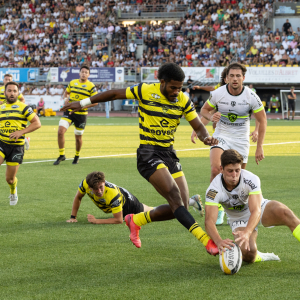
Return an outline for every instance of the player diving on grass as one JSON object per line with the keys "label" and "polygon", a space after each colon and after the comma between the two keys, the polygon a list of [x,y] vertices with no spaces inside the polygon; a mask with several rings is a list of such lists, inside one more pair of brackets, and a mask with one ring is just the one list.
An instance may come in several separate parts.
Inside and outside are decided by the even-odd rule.
{"label": "player diving on grass", "polygon": [[[65,154],[65,139],[64,135],[70,126],[73,122],[75,127],[74,131],[76,146],[76,150],[74,158],[72,164],[77,164],[79,159],[81,147],[82,147],[82,137],[86,124],[88,111],[87,110],[88,108],[97,105],[93,104],[83,107],[72,114],[67,109],[64,113],[62,117],[59,122],[58,136],[59,156],[53,164],[58,165],[66,159]],[[87,97],[90,97],[97,94],[96,89],[94,84],[88,80],[90,73],[90,68],[84,65],[80,67],[79,78],[71,81],[65,91],[63,96],[65,100],[65,104],[79,101]]]}
{"label": "player diving on grass", "polygon": [[[41,124],[39,119],[33,111],[32,108],[23,103],[24,102],[17,101],[19,94],[19,85],[15,82],[9,81],[5,86],[5,92],[6,102],[0,105],[0,165],[6,160],[6,180],[10,188],[10,205],[16,205],[18,201],[17,188],[17,183],[18,181],[16,175],[20,165],[23,160],[24,152],[25,134],[32,132],[41,127]],[[30,126],[26,127],[29,120]]]}
{"label": "player diving on grass", "polygon": [[[122,223],[125,216],[129,214],[136,214],[142,212],[146,212],[154,208],[139,202],[137,198],[127,190],[105,180],[105,173],[96,171],[87,175],[86,179],[81,182],[79,186],[73,202],[71,217],[67,222],[72,223],[77,222],[77,214],[83,197],[87,194],[98,208],[99,208],[105,213],[112,213],[114,218],[104,219],[96,219],[92,214],[88,214],[87,218],[90,223],[97,224],[118,224]],[[202,204],[197,194],[189,200],[190,204],[197,208],[202,208]],[[200,216],[202,211],[200,209]]]}
{"label": "player diving on grass", "polygon": [[[247,87],[243,86],[243,82],[245,78],[246,69],[244,65],[237,63],[232,63],[227,68],[226,84],[213,91],[201,110],[201,115],[206,119],[217,123],[217,127],[212,136],[219,141],[218,145],[211,147],[210,155],[211,171],[211,182],[220,172],[220,157],[223,152],[228,149],[234,149],[243,155],[243,159],[242,169],[245,169],[248,161],[250,145],[249,137],[251,136],[253,142],[257,142],[257,146],[255,155],[255,159],[257,164],[264,158],[263,145],[267,124],[266,114],[262,103],[257,94]],[[256,121],[256,128],[250,135],[250,115],[253,110]],[[224,213],[222,215],[220,207],[219,216],[217,223],[222,225]]]}
{"label": "player diving on grass", "polygon": [[245,158],[235,150],[231,149],[223,152],[221,156],[221,173],[216,176],[211,183],[206,192],[205,215],[205,226],[206,230],[218,247],[220,252],[225,248],[229,248],[234,245],[232,239],[222,239],[219,234],[215,224],[218,214],[218,203],[223,206],[227,214],[229,223],[235,240],[239,245],[242,251],[243,261],[250,263],[268,260],[279,260],[278,256],[271,253],[261,253],[257,251],[256,238],[257,240],[257,226],[260,224],[266,227],[270,227],[283,225],[288,227],[299,242],[300,240],[300,221],[290,209],[285,205],[277,201],[264,199],[262,195],[260,179],[254,174],[241,168]]}
{"label": "player diving on grass", "polygon": [[197,114],[191,101],[181,92],[185,76],[181,68],[176,63],[166,63],[158,69],[158,78],[161,83],[149,84],[141,83],[125,89],[107,91],[83,100],[65,105],[61,110],[70,110],[77,111],[90,104],[120,99],[137,99],[139,103],[140,146],[137,150],[137,168],[141,175],[152,184],[157,191],[168,201],[169,205],[161,205],[149,211],[136,214],[130,214],[125,217],[126,224],[130,230],[130,239],[137,248],[141,247],[141,241],[139,237],[139,231],[141,227],[151,222],[170,220],[175,218],[205,246],[208,253],[215,255],[219,252],[217,247],[210,238],[203,230],[188,211],[189,199],[188,186],[180,163],[173,146],[175,133],[183,114],[197,134],[199,139],[206,145],[214,146],[218,143],[216,139],[210,136]]}
{"label": "player diving on grass", "polygon": [[[4,77],[3,81],[4,85],[0,87],[0,105],[4,103],[6,103],[5,89],[5,85],[9,82],[13,81],[13,76],[10,74],[5,74]],[[28,150],[29,150],[30,146],[30,138],[28,137],[26,138],[25,139],[25,149]],[[22,93],[19,93],[18,98],[17,100],[25,104],[25,99]]]}

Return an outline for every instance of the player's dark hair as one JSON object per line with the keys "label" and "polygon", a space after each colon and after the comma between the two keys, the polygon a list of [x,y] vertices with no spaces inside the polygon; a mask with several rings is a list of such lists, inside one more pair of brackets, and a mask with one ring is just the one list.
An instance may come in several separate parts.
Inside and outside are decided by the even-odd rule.
{"label": "player's dark hair", "polygon": [[226,79],[228,73],[228,69],[229,68],[225,67],[222,72],[221,75],[220,86],[226,85],[225,79]]}
{"label": "player's dark hair", "polygon": [[9,77],[13,78],[13,75],[11,74],[5,74],[4,77],[5,79],[5,77]]}
{"label": "player's dark hair", "polygon": [[83,65],[80,67],[80,71],[83,69],[87,69],[89,72],[90,74],[90,70],[89,66],[85,65]]}
{"label": "player's dark hair", "polygon": [[96,188],[97,184],[99,184],[99,182],[104,182],[105,180],[105,176],[103,172],[95,171],[87,175],[86,180],[87,183],[89,187],[94,188],[92,189]]}
{"label": "player's dark hair", "polygon": [[183,71],[180,66],[179,66],[175,63],[165,63],[158,69],[158,73],[157,78],[160,80],[164,79],[167,83],[168,82],[172,80],[176,81],[183,82],[185,78],[185,75]]}
{"label": "player's dark hair", "polygon": [[5,92],[8,85],[13,85],[17,86],[18,91],[19,89],[19,84],[13,81],[11,81],[5,84]]}
{"label": "player's dark hair", "polygon": [[224,169],[227,165],[231,164],[235,164],[237,163],[241,165],[242,165],[243,161],[243,157],[238,151],[231,149],[224,151],[221,156],[221,165]]}
{"label": "player's dark hair", "polygon": [[227,67],[227,75],[228,75],[230,70],[233,69],[239,69],[243,72],[242,73],[244,77],[247,71],[246,67],[242,64],[236,62],[231,64]]}

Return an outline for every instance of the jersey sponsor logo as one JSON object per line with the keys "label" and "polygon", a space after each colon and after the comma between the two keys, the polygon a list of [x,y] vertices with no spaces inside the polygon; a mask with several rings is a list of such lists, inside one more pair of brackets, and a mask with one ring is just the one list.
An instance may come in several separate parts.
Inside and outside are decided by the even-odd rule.
{"label": "jersey sponsor logo", "polygon": [[[240,197],[237,195],[232,195],[232,198],[236,200]],[[235,203],[235,205],[236,205],[236,204]]]}
{"label": "jersey sponsor logo", "polygon": [[234,123],[237,119],[237,114],[231,113],[228,114],[228,120],[229,118],[230,122]]}
{"label": "jersey sponsor logo", "polygon": [[214,200],[216,196],[218,193],[216,190],[210,189],[206,195],[206,197],[212,200]]}
{"label": "jersey sponsor logo", "polygon": [[9,112],[5,112],[6,117],[9,117],[10,113]]}
{"label": "jersey sponsor logo", "polygon": [[220,104],[223,104],[228,105],[230,103],[226,102],[220,102]]}
{"label": "jersey sponsor logo", "polygon": [[239,211],[243,210],[243,209],[245,205],[239,205],[235,206],[227,209],[235,210],[239,210]]}
{"label": "jersey sponsor logo", "polygon": [[147,105],[151,106],[155,106],[157,105],[153,102],[149,102],[148,104],[147,102]]}
{"label": "jersey sponsor logo", "polygon": [[166,106],[162,106],[162,108],[163,114],[167,114],[167,111],[170,109]]}
{"label": "jersey sponsor logo", "polygon": [[30,106],[27,110],[28,113],[32,114],[33,112],[33,110]]}
{"label": "jersey sponsor logo", "polygon": [[14,108],[19,108],[19,106],[18,105],[14,105],[10,108],[16,109]]}
{"label": "jersey sponsor logo", "polygon": [[5,109],[6,107],[6,105],[4,105],[0,107],[2,108],[0,109]]}
{"label": "jersey sponsor logo", "polygon": [[244,183],[248,185],[249,185],[252,190],[256,189],[257,187],[252,181],[244,178]]}
{"label": "jersey sponsor logo", "polygon": [[73,84],[77,86],[79,84],[76,82]]}
{"label": "jersey sponsor logo", "polygon": [[114,201],[111,205],[112,208],[120,206],[121,202],[121,201],[117,199],[117,200]]}
{"label": "jersey sponsor logo", "polygon": [[151,94],[151,98],[152,97],[155,99],[160,99],[161,97],[159,95],[155,94]]}
{"label": "jersey sponsor logo", "polygon": [[219,142],[219,144],[225,145],[226,143],[224,139],[219,137],[216,137],[216,138]]}
{"label": "jersey sponsor logo", "polygon": [[236,104],[236,101],[231,101],[231,105],[233,108]]}
{"label": "jersey sponsor logo", "polygon": [[80,124],[79,124],[78,128],[84,128],[86,123],[82,123]]}
{"label": "jersey sponsor logo", "polygon": [[163,128],[168,127],[169,123],[166,119],[164,119],[160,121],[161,127],[165,127]]}
{"label": "jersey sponsor logo", "polygon": [[87,87],[87,85],[82,85],[82,87]]}
{"label": "jersey sponsor logo", "polygon": [[249,104],[245,101],[247,100],[242,100],[242,103],[238,103],[238,105],[247,105]]}
{"label": "jersey sponsor logo", "polygon": [[165,135],[163,136],[168,135],[173,135],[176,131],[176,129],[168,130],[153,130],[153,129],[149,131],[153,134],[159,135],[157,136],[161,135]]}
{"label": "jersey sponsor logo", "polygon": [[12,157],[12,161],[18,161],[22,159],[22,154],[17,154]]}
{"label": "jersey sponsor logo", "polygon": [[79,97],[79,95],[77,95],[76,94],[75,99],[78,99]]}

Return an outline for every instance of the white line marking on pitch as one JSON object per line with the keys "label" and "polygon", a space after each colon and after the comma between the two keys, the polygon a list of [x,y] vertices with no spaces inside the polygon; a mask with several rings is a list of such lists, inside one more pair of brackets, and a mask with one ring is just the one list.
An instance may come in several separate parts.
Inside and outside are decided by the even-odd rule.
{"label": "white line marking on pitch", "polygon": [[[83,157],[79,159],[105,158],[127,156],[136,155],[136,153],[131,153],[127,154],[119,154],[109,155],[99,156]],[[278,145],[291,144],[300,143],[300,141],[295,141],[293,142],[288,142],[276,143],[264,144],[264,146]],[[38,163],[49,162],[53,162],[57,160],[53,159],[55,160],[46,160],[36,161],[24,162],[21,164],[29,164]],[[178,152],[187,151],[208,150],[211,149],[207,147],[205,148],[186,149],[179,150],[175,150]],[[65,160],[73,160],[73,158],[69,158]],[[255,145],[250,145],[250,147],[253,147],[257,145]],[[4,163],[3,165],[5,165]]]}

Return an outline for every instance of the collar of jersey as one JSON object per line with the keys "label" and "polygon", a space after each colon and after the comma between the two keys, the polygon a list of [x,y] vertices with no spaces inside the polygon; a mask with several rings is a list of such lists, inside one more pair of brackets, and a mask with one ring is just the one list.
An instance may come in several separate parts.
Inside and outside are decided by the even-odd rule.
{"label": "collar of jersey", "polygon": [[231,191],[226,188],[226,186],[223,176],[223,175],[222,173],[221,178],[223,187],[229,192],[232,192],[237,186],[238,188],[239,183],[240,185],[241,176],[240,174],[239,182],[237,184]]}

